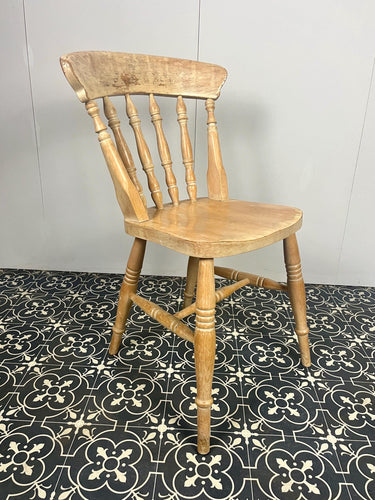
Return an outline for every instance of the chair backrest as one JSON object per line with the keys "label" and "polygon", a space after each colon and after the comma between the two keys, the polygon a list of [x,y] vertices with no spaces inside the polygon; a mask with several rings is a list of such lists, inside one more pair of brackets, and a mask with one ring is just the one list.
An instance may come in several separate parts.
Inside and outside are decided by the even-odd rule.
{"label": "chair backrest", "polygon": [[[124,95],[126,100],[126,110],[134,135],[140,160],[147,177],[148,186],[157,209],[163,209],[163,201],[159,183],[156,177],[150,151],[143,135],[137,110],[131,98],[131,94],[145,94],[149,96],[149,108],[152,122],[155,129],[160,160],[165,172],[165,177],[169,195],[174,206],[179,204],[179,193],[172,167],[171,155],[163,129],[159,107],[155,99],[155,95],[169,96],[177,98],[176,109],[180,129],[182,158],[186,169],[185,176],[188,195],[192,202],[196,201],[197,192],[191,143],[188,132],[186,107],[183,98],[205,99],[207,112],[208,156],[207,185],[209,198],[219,200],[227,199],[228,195],[226,175],[223,167],[214,111],[215,103],[227,75],[226,69],[216,65],[194,61],[146,55],[109,52],[90,51],[73,53],[62,56],[60,60],[65,76],[92,118],[105,159],[113,180],[118,201],[125,218],[144,221],[149,219],[146,202],[131,153],[120,128],[120,121],[110,96]],[[103,98],[104,113],[115,138],[115,144],[101,118],[99,108],[95,99]]]}

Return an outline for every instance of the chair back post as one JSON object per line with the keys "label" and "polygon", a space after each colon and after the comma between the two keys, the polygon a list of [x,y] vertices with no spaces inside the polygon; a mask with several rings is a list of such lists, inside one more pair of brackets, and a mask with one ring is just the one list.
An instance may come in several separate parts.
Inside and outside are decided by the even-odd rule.
{"label": "chair back post", "polygon": [[228,190],[227,179],[222,160],[220,145],[215,116],[214,117],[215,101],[212,99],[206,99],[207,121],[208,160],[207,181],[208,195],[210,199],[219,200],[224,200],[228,199]]}
{"label": "chair back post", "polygon": [[108,168],[112,178],[118,202],[125,218],[131,219],[135,219],[139,221],[145,221],[149,219],[147,211],[143,203],[139,193],[130,178],[126,170],[119,153],[114,144],[111,137],[107,131],[107,129],[100,117],[97,103],[93,100],[86,101],[86,107],[88,114],[93,118],[95,131],[98,135],[98,139]]}

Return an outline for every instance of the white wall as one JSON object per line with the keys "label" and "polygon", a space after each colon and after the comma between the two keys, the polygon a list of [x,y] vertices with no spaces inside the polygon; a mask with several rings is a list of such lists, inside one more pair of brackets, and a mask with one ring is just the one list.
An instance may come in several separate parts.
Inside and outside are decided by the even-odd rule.
{"label": "white wall", "polygon": [[[305,212],[305,224],[299,235],[306,282],[375,285],[375,237],[370,218],[375,211],[374,183],[375,91],[371,86],[375,52],[375,4],[370,0],[318,0],[314,2],[297,0],[199,0],[190,1],[170,0],[113,0],[106,2],[95,0],[3,0],[0,27],[1,90],[3,115],[0,126],[0,267],[123,272],[131,241],[124,233],[121,216],[90,120],[63,76],[58,61],[60,55],[77,50],[114,50],[155,54],[203,60],[223,65],[229,70],[229,77],[217,106],[217,114],[224,158],[232,197],[299,206]],[[280,279],[284,278],[281,245],[227,260],[229,265]],[[150,244],[143,272],[155,274],[184,274],[186,258]],[[198,134],[196,153],[198,178],[205,178],[204,138]],[[190,122],[193,137],[194,110],[192,106]],[[198,110],[198,119],[205,116]]]}

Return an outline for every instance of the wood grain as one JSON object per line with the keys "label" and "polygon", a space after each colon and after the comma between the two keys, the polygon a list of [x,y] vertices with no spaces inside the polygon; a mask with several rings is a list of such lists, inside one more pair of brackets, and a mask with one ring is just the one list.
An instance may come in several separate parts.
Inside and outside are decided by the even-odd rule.
{"label": "wood grain", "polygon": [[126,109],[130,124],[133,129],[136,141],[138,153],[144,170],[147,176],[148,184],[151,194],[151,196],[157,208],[162,210],[163,206],[163,201],[160,187],[154,172],[154,167],[149,149],[143,135],[141,128],[141,121],[139,118],[136,107],[128,94],[126,96]]}
{"label": "wood grain", "polygon": [[196,321],[194,351],[195,364],[197,384],[197,394],[196,399],[198,427],[198,453],[203,454],[208,454],[210,447],[210,420],[211,406],[213,401],[212,396],[212,385],[215,356],[215,285],[212,259],[200,259],[198,272],[197,295]]}
{"label": "wood grain", "polygon": [[104,97],[103,100],[105,114],[108,121],[108,124],[112,130],[115,138],[117,149],[128,173],[133,183],[137,189],[144,205],[147,207],[147,203],[143,191],[141,184],[137,178],[136,169],[131,153],[120,128],[120,122],[115,108],[111,101],[108,97]]}
{"label": "wood grain", "polygon": [[188,116],[187,118],[186,106],[183,100],[182,96],[178,96],[176,109],[178,118],[177,118],[180,126],[181,142],[181,147],[182,157],[185,168],[186,175],[185,176],[187,190],[189,198],[193,201],[196,201],[197,195],[197,191],[196,180],[194,172],[194,163],[191,143],[187,126]]}
{"label": "wood grain", "polygon": [[228,190],[227,179],[223,164],[215,116],[214,115],[215,103],[213,99],[206,99],[207,121],[208,163],[207,178],[208,198],[216,200],[224,200],[228,199]]}
{"label": "wood grain", "polygon": [[287,274],[287,286],[296,326],[295,330],[298,337],[302,363],[306,367],[311,366],[311,361],[308,337],[309,330],[306,317],[306,302],[305,291],[300,258],[296,235],[293,234],[283,241],[285,263]]}
{"label": "wood grain", "polygon": [[188,326],[183,323],[173,315],[169,313],[156,304],[134,293],[130,294],[131,300],[141,308],[144,312],[184,340],[188,340],[194,343],[195,338],[193,333]]}
{"label": "wood grain", "polygon": [[190,97],[203,99],[208,98],[216,99],[220,94],[220,90],[226,79],[227,73],[225,69],[217,65],[195,61],[147,55],[102,51],[89,51],[87,52],[76,52],[64,55],[60,59],[61,65],[66,77],[82,102],[106,96],[133,94],[148,94]]}
{"label": "wood grain", "polygon": [[110,344],[109,351],[111,355],[117,354],[121,343],[121,339],[124,332],[126,323],[132,304],[130,297],[130,295],[136,291],[145,253],[146,241],[136,238],[134,241],[129,258],[125,274],[121,288],[119,298],[115,323],[112,330],[113,331]]}
{"label": "wood grain", "polygon": [[155,242],[187,255],[197,257],[223,257],[261,248],[281,240],[298,230],[302,224],[302,212],[298,209],[284,206],[263,204],[233,200],[218,201],[205,198],[200,198],[194,203],[189,200],[182,201],[178,207],[168,204],[164,206],[164,210],[158,211],[152,207],[148,211],[150,220],[143,223],[125,220],[125,227],[128,234]]}
{"label": "wood grain", "polygon": [[263,277],[250,273],[237,271],[233,269],[222,267],[215,266],[215,274],[224,278],[239,281],[239,280],[248,279],[249,284],[253,286],[283,291],[288,291],[287,285],[278,282],[268,278]]}
{"label": "wood grain", "polygon": [[199,260],[197,258],[189,256],[186,281],[186,285],[184,293],[184,308],[190,305],[194,296],[197,280]]}
{"label": "wood grain", "polygon": [[97,103],[91,100],[86,103],[86,107],[88,114],[93,118],[95,130],[98,135],[98,139],[108,168],[112,178],[117,199],[124,216],[129,221],[133,220],[144,221],[148,219],[148,214],[139,193],[130,178],[119,154],[106,128],[99,115],[99,109]]}
{"label": "wood grain", "polygon": [[165,171],[165,178],[169,195],[174,206],[179,205],[179,195],[175,177],[172,168],[172,162],[169,148],[162,126],[162,120],[159,107],[152,93],[150,95],[149,100],[149,107],[152,120],[156,133],[158,149],[162,165]]}

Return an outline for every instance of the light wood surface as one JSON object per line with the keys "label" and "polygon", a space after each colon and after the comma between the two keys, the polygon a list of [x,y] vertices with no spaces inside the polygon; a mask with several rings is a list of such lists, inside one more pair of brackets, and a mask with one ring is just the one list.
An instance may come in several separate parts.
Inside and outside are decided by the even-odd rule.
{"label": "light wood surface", "polygon": [[207,181],[208,197],[215,200],[224,200],[228,199],[228,192],[227,179],[222,160],[221,152],[215,116],[214,115],[215,103],[213,99],[206,99],[207,121],[207,126],[208,160]]}
{"label": "light wood surface", "polygon": [[186,106],[181,95],[177,99],[176,112],[177,110],[178,121],[180,125],[181,143],[182,158],[186,173],[185,177],[188,196],[192,201],[196,201],[197,195],[197,189],[194,171],[194,166],[192,148],[187,125],[188,118],[186,111]]}
{"label": "light wood surface", "polygon": [[184,293],[184,308],[190,305],[194,296],[197,281],[199,261],[200,260],[195,257],[190,256],[188,260],[187,274],[186,281],[186,285]]}
{"label": "light wood surface", "polygon": [[203,99],[208,98],[216,99],[220,94],[220,90],[226,79],[227,73],[225,69],[217,65],[194,61],[147,55],[102,51],[90,51],[88,52],[77,52],[65,55],[60,58],[61,65],[66,77],[82,102],[99,97],[132,94],[147,94],[190,97]]}
{"label": "light wood surface", "polygon": [[141,121],[139,118],[137,110],[129,94],[126,94],[126,109],[130,124],[133,129],[136,141],[138,153],[144,170],[146,174],[148,182],[148,186],[150,190],[152,198],[157,208],[162,209],[163,207],[163,199],[159,184],[154,173],[154,167],[149,149],[143,135],[141,127]]}
{"label": "light wood surface", "polygon": [[298,337],[302,363],[306,367],[311,366],[310,352],[308,338],[309,329],[307,324],[306,315],[306,304],[305,289],[302,274],[302,269],[296,235],[294,234],[284,240],[283,244],[285,264],[287,273],[287,286],[296,326],[295,330]]}
{"label": "light wood surface", "polygon": [[117,199],[124,216],[131,220],[144,221],[148,219],[148,214],[140,195],[130,178],[123,163],[120,155],[99,115],[99,109],[95,101],[87,101],[86,106],[88,114],[93,118],[95,131],[98,135],[98,139],[108,168],[113,181]]}
{"label": "light wood surface", "polygon": [[245,272],[241,272],[233,269],[215,266],[215,274],[219,276],[223,277],[227,279],[239,281],[241,280],[248,279],[249,284],[253,286],[266,288],[267,289],[271,289],[284,291],[288,291],[288,288],[286,284],[277,282],[271,279],[263,277],[253,274]]}
{"label": "light wood surface", "polygon": [[110,127],[114,135],[118,152],[129,175],[133,183],[137,189],[144,205],[147,206],[146,200],[144,195],[142,186],[137,177],[135,165],[131,153],[122,133],[120,126],[120,121],[118,118],[116,110],[109,97],[103,97],[104,111]]}
{"label": "light wood surface", "polygon": [[130,299],[141,308],[144,312],[174,333],[185,340],[188,340],[194,343],[194,333],[183,323],[176,318],[176,316],[169,313],[156,304],[139,296],[134,293],[130,293]]}
{"label": "light wood surface", "polygon": [[196,325],[195,332],[194,352],[197,386],[197,394],[196,398],[198,427],[198,453],[205,454],[209,452],[210,444],[210,420],[211,406],[213,401],[212,396],[212,385],[215,357],[215,293],[214,270],[213,259],[200,259],[199,264],[197,290]]}
{"label": "light wood surface", "polygon": [[149,240],[190,256],[201,257],[222,257],[258,249],[283,239],[298,230],[302,223],[302,212],[298,209],[276,205],[269,205],[233,200],[217,201],[206,198],[200,198],[194,204],[188,200],[182,201],[177,208],[170,204],[164,206],[164,210],[149,209],[149,221],[141,223],[124,221],[126,230],[132,236]]}
{"label": "light wood surface", "polygon": [[113,327],[113,332],[109,349],[109,354],[117,354],[121,343],[121,339],[124,332],[126,323],[132,303],[130,295],[136,291],[145,253],[146,241],[136,238],[133,244],[120,292],[115,323]]}
{"label": "light wood surface", "polygon": [[[117,312],[109,353],[117,354],[132,303],[136,304],[146,313],[182,338],[193,342],[197,383],[198,453],[209,453],[210,439],[210,414],[212,402],[212,385],[215,355],[215,304],[243,286],[258,286],[288,292],[292,306],[303,365],[307,367],[311,364],[308,340],[305,293],[297,241],[294,233],[302,226],[302,212],[297,208],[229,199],[227,180],[221,154],[217,124],[214,112],[216,99],[226,78],[226,69],[214,65],[192,61],[143,55],[103,52],[78,52],[61,57],[61,64],[67,79],[92,118],[102,151],[113,181],[118,202],[124,217],[126,232],[135,238],[121,288]],[[137,294],[137,285],[143,262],[146,241],[151,241],[189,256],[183,309],[173,315]],[[214,258],[229,256],[262,248],[281,240],[284,242],[284,255],[287,274],[287,285],[257,275],[222,267],[214,267]],[[207,198],[198,198],[192,144],[189,136],[187,110],[184,100],[188,97],[204,99],[207,113]],[[162,125],[162,113],[154,95],[165,95],[175,99],[182,160],[185,167],[186,188],[190,199],[180,201],[170,150]],[[149,95],[149,112],[155,131],[158,150],[171,203],[164,204],[151,153],[142,131],[140,118],[131,97],[132,93]],[[109,96],[125,95],[127,113],[134,135],[138,153],[155,207],[147,208],[142,186],[137,174],[132,154],[120,127],[120,118]],[[115,144],[103,123],[95,98],[103,98],[104,112],[115,140]],[[235,282],[215,291],[214,273]],[[195,333],[181,320],[196,312]],[[196,303],[192,302],[196,287]]]}
{"label": "light wood surface", "polygon": [[[237,290],[249,284],[249,279],[246,278],[230,285],[225,286],[215,291],[215,299],[216,303],[221,301],[228,297],[232,294]],[[187,306],[186,307],[184,303],[184,308],[174,315],[176,318],[181,319],[186,317],[196,312],[196,302],[194,303]]]}
{"label": "light wood surface", "polygon": [[176,207],[179,203],[179,195],[175,177],[172,168],[172,162],[169,148],[162,126],[162,120],[159,107],[152,93],[150,95],[150,102],[149,106],[151,118],[156,132],[159,155],[160,155],[161,163],[165,171],[165,178],[168,189],[168,192],[172,202]]}

